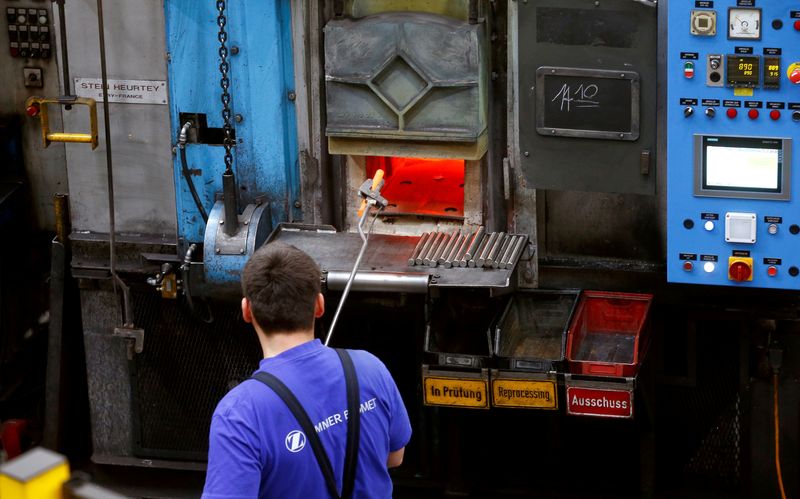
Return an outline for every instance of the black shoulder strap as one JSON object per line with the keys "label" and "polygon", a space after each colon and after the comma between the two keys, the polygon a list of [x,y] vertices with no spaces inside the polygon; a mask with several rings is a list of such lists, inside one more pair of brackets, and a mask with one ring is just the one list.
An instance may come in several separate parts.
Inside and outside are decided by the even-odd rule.
{"label": "black shoulder strap", "polygon": [[352,360],[346,350],[336,349],[344,368],[346,383],[348,410],[348,419],[346,452],[344,466],[343,488],[341,497],[338,492],[331,464],[320,439],[309,417],[298,400],[285,384],[272,374],[260,371],[254,374],[253,378],[263,383],[272,389],[284,402],[296,418],[307,438],[308,442],[311,446],[327,484],[329,491],[333,497],[345,499],[350,497],[353,491],[357,461],[360,429],[359,394],[358,382]]}
{"label": "black shoulder strap", "polygon": [[357,464],[358,452],[360,440],[360,415],[359,392],[359,385],[353,362],[346,349],[336,349],[342,363],[345,373],[348,409],[346,454],[345,456],[343,481],[342,498],[349,498],[352,494],[354,486]]}

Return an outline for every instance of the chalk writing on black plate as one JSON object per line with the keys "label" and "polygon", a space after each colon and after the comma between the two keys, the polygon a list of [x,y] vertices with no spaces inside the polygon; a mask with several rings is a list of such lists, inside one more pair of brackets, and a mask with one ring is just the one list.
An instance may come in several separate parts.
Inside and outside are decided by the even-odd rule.
{"label": "chalk writing on black plate", "polygon": [[564,83],[551,102],[560,102],[560,111],[565,112],[569,112],[574,108],[578,109],[585,108],[600,108],[600,102],[596,99],[600,88],[595,84],[581,84],[573,91],[571,85]]}

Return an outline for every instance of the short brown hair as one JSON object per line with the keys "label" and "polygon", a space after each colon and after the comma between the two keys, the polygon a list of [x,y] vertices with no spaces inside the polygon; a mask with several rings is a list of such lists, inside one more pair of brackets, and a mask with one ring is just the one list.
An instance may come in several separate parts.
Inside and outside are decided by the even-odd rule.
{"label": "short brown hair", "polygon": [[315,302],[320,291],[321,273],[319,268],[312,258],[294,246],[276,242],[265,245],[255,252],[244,267],[241,280],[243,294],[248,299],[256,323],[266,332],[293,332],[311,328],[314,322]]}

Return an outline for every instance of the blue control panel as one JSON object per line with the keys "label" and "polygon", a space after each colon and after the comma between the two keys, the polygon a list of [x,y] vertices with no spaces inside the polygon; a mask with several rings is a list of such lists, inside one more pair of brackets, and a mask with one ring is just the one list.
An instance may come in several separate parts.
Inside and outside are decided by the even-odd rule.
{"label": "blue control panel", "polygon": [[678,283],[767,288],[800,289],[800,0],[685,0],[668,2],[667,105],[667,135],[668,281]]}

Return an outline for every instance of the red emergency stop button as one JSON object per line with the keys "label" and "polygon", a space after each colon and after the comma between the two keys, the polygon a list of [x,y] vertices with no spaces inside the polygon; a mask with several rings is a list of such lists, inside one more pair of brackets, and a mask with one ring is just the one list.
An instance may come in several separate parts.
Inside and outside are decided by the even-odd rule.
{"label": "red emergency stop button", "polygon": [[778,274],[778,270],[776,266],[769,266],[767,270],[767,272],[768,276],[773,277],[774,277]]}
{"label": "red emergency stop button", "polygon": [[729,108],[726,112],[727,117],[731,119],[733,119],[737,117],[738,115],[738,111],[734,108]]}
{"label": "red emergency stop button", "polygon": [[738,259],[740,260],[735,260],[729,264],[729,279],[738,282],[742,282],[752,280],[752,263],[747,261],[744,259]]}
{"label": "red emergency stop button", "polygon": [[753,120],[757,119],[758,118],[760,113],[759,112],[757,109],[750,109],[748,112],[748,117]]}
{"label": "red emergency stop button", "polygon": [[26,114],[30,117],[35,117],[39,115],[40,111],[40,107],[36,104],[32,104],[26,108]]}
{"label": "red emergency stop button", "polygon": [[689,272],[691,272],[693,269],[693,263],[690,261],[685,261],[682,266],[684,271]]}
{"label": "red emergency stop button", "polygon": [[800,84],[800,67],[796,67],[790,72],[789,76],[789,80],[794,84]]}
{"label": "red emergency stop button", "polygon": [[774,121],[775,121],[779,120],[781,116],[781,112],[778,110],[772,110],[770,113],[770,118]]}

